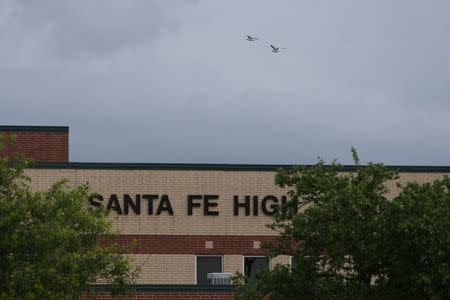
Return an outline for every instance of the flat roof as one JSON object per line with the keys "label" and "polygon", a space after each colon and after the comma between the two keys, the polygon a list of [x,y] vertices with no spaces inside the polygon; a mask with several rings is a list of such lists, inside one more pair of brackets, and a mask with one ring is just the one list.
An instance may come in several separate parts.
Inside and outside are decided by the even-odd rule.
{"label": "flat roof", "polygon": [[69,127],[67,126],[26,126],[4,125],[0,125],[0,132],[49,132],[64,133],[68,133],[69,131]]}
{"label": "flat roof", "polygon": [[[37,162],[34,168],[45,169],[95,169],[118,170],[185,170],[218,171],[276,171],[281,168],[288,169],[292,168],[294,165],[260,164],[212,164],[190,163],[111,163],[89,162]],[[428,173],[450,173],[450,166],[404,166],[385,166],[390,170],[397,170],[401,172]],[[356,166],[352,165],[343,165],[342,171],[356,171]],[[304,165],[307,167],[311,167],[313,165]]]}

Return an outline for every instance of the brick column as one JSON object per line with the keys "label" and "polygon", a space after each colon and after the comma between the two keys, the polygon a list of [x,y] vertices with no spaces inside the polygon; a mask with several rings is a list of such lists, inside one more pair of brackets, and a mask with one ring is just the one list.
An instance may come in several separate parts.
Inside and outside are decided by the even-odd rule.
{"label": "brick column", "polygon": [[11,160],[13,153],[20,152],[24,154],[26,158],[32,158],[38,162],[68,162],[69,158],[68,139],[69,128],[66,126],[0,126],[0,135],[7,136],[14,136],[16,137],[13,143],[9,145],[5,144],[5,148],[0,153],[0,157],[4,157],[6,156]]}

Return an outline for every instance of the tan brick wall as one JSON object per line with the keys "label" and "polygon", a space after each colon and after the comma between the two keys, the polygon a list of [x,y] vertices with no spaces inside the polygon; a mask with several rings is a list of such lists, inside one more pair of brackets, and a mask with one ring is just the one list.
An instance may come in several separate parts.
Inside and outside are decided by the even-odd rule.
{"label": "tan brick wall", "polygon": [[233,275],[237,272],[243,273],[243,256],[241,255],[224,255],[223,258],[223,267],[224,273],[232,273]]}
{"label": "tan brick wall", "polygon": [[290,265],[291,261],[291,257],[290,256],[282,255],[280,256],[278,256],[272,259],[271,260],[271,265],[272,269],[275,265],[279,264],[284,265]]}
{"label": "tan brick wall", "polygon": [[431,182],[437,179],[442,179],[445,175],[450,176],[450,173],[399,173],[400,177],[398,180],[389,182],[387,186],[388,186],[390,192],[388,194],[386,198],[391,199],[398,195],[399,191],[401,190],[397,187],[397,183],[400,183],[402,185],[406,185],[407,182],[416,182],[420,183]]}
{"label": "tan brick wall", "polygon": [[[196,255],[169,255],[165,254],[147,255],[133,254],[135,255],[128,255],[134,266],[139,266],[142,270],[140,278],[137,281],[138,284],[195,284],[196,282],[195,276],[196,268],[195,262],[196,258]],[[243,273],[243,255],[223,255],[223,272],[235,274],[237,272]],[[271,260],[271,266],[273,267],[278,264],[290,265],[290,256],[279,256]]]}
{"label": "tan brick wall", "polygon": [[152,254],[148,255],[141,255],[128,255],[133,260],[132,264],[140,267],[142,271],[139,279],[136,283],[141,284],[195,284],[195,255]]}
{"label": "tan brick wall", "polygon": [[[121,206],[123,206],[123,194],[128,194],[135,200],[136,194],[149,194],[168,195],[174,212],[173,217],[164,212],[160,215],[155,215],[159,200],[154,201],[154,215],[147,215],[147,203],[146,199],[141,199],[141,214],[136,216],[132,210],[129,215],[121,215],[114,222],[114,227],[124,234],[162,234],[191,235],[274,235],[273,231],[263,226],[271,221],[270,217],[264,215],[259,208],[259,216],[253,216],[253,208],[250,216],[244,216],[244,209],[240,207],[239,216],[233,216],[233,196],[238,195],[242,203],[245,195],[258,195],[260,203],[265,195],[274,195],[280,199],[286,193],[274,184],[275,172],[251,171],[184,171],[162,170],[91,170],[69,169],[28,169],[27,174],[33,178],[32,188],[36,190],[46,190],[55,182],[63,178],[69,178],[71,186],[89,182],[92,190],[101,194],[104,198],[103,202],[106,206],[111,194],[117,194]],[[187,212],[187,195],[204,195],[208,194],[219,195],[218,206],[211,210],[219,210],[220,216],[203,216],[203,203],[200,199],[196,201],[202,203],[202,207],[193,209],[193,215],[189,216]],[[428,181],[443,177],[444,173],[402,173],[400,179],[402,183],[413,180],[421,182]],[[390,183],[391,193],[387,196],[391,198],[399,192],[394,183]],[[113,211],[112,216],[117,216]]]}
{"label": "tan brick wall", "polygon": [[[89,182],[92,190],[103,195],[105,206],[111,194],[117,194],[121,205],[123,205],[123,194],[128,194],[135,200],[135,194],[168,194],[175,215],[169,216],[166,211],[159,215],[147,215],[147,201],[141,198],[141,215],[136,215],[131,211],[129,215],[123,215],[114,220],[114,227],[120,230],[122,234],[159,235],[209,235],[214,236],[235,235],[253,235],[256,242],[262,240],[256,235],[265,236],[274,235],[274,232],[264,226],[271,221],[270,217],[264,215],[260,208],[258,216],[244,216],[244,209],[240,209],[239,216],[233,216],[233,195],[239,195],[241,203],[245,195],[258,195],[260,200],[267,195],[274,195],[281,199],[285,192],[274,185],[275,172],[251,171],[181,171],[159,170],[91,170],[69,169],[28,169],[27,173],[33,179],[32,186],[33,190],[46,190],[54,183],[63,178],[68,178],[71,186]],[[142,276],[137,282],[143,284],[195,284],[195,254],[156,254],[129,254],[135,260],[134,264],[142,268]],[[203,195],[208,194],[219,195],[219,207],[211,209],[220,211],[220,216],[203,216],[203,207],[195,208],[192,216],[187,215],[187,195]],[[243,255],[223,255],[223,271],[228,273],[243,272]],[[434,180],[450,174],[438,173],[402,173],[399,182],[415,181],[422,182]],[[285,256],[274,258],[270,264],[290,264],[290,257]],[[391,191],[387,198],[393,198],[398,192],[394,181],[388,184]],[[216,241],[213,249],[217,254],[219,242]],[[154,206],[154,214],[159,203],[157,200]],[[248,248],[254,247],[250,239]],[[214,240],[213,236],[205,239]]]}
{"label": "tan brick wall", "polygon": [[[89,182],[92,190],[98,192],[105,198],[104,202],[105,206],[111,194],[117,194],[121,205],[123,205],[123,194],[129,194],[134,200],[136,194],[157,194],[161,196],[167,193],[175,215],[169,216],[166,211],[159,215],[147,215],[147,201],[141,198],[141,215],[136,215],[132,211],[128,216],[123,215],[114,221],[115,227],[125,234],[174,234],[235,235],[249,234],[260,235],[270,235],[274,233],[263,226],[271,220],[260,211],[258,216],[243,216],[244,208],[240,209],[239,216],[233,216],[233,196],[238,194],[242,203],[244,195],[258,195],[262,197],[268,195],[274,195],[281,199],[284,194],[282,190],[274,185],[274,172],[236,172],[214,171],[166,171],[144,170],[59,170],[34,169],[26,171],[33,179],[33,189],[44,190],[50,188],[51,184],[64,177],[69,179],[72,185]],[[203,216],[203,205],[199,208],[194,208],[192,217],[187,215],[187,196],[195,194],[203,195],[208,194],[220,195],[217,201],[219,206],[211,209],[220,211],[220,216]],[[154,205],[154,214],[159,203],[158,199]],[[249,228],[256,229],[249,232]]]}

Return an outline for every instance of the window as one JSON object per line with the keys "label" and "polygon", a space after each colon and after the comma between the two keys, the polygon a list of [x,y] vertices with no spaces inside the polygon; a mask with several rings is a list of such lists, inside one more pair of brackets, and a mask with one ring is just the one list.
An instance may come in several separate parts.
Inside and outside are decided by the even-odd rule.
{"label": "window", "polygon": [[[310,269],[310,271],[315,271],[317,268],[317,264],[312,258],[308,256],[304,256],[303,263],[305,263],[308,259],[310,263],[309,267]],[[291,267],[290,265],[291,270],[297,263],[297,261],[295,257],[293,256],[291,256]],[[302,268],[304,268],[303,266]]]}
{"label": "window", "polygon": [[244,275],[245,275],[254,280],[257,272],[263,269],[269,270],[269,258],[264,256],[245,256],[244,259]]}
{"label": "window", "polygon": [[222,273],[222,256],[196,256],[196,283],[200,285],[212,285],[212,280],[207,278],[208,273]]}

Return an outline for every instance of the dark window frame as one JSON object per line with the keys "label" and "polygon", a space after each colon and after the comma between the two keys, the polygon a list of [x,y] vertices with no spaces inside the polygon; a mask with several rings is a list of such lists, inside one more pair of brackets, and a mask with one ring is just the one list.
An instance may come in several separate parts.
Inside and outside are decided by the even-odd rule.
{"label": "dark window frame", "polygon": [[224,265],[224,259],[223,255],[195,255],[195,284],[198,285],[198,258],[201,257],[218,257],[220,258],[221,270],[219,273],[223,273]]}
{"label": "dark window frame", "polygon": [[264,258],[267,262],[267,269],[270,270],[271,270],[272,267],[271,264],[272,263],[270,258],[269,256],[259,255],[244,255],[243,258],[243,274],[246,275],[246,268],[245,261],[246,263],[246,258]]}

